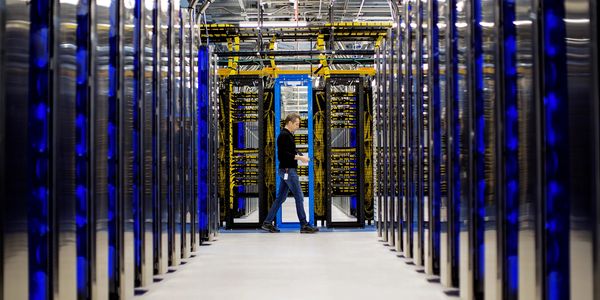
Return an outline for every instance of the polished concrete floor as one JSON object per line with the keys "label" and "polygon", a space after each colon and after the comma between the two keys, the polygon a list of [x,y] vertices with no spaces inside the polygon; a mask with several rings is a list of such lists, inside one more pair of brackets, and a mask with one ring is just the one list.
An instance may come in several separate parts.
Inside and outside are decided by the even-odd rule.
{"label": "polished concrete floor", "polygon": [[222,232],[215,241],[208,246],[202,246],[198,252],[183,265],[173,269],[177,271],[162,276],[163,280],[152,285],[146,293],[135,298],[140,300],[177,299],[217,299],[221,300],[234,299],[286,300],[299,299],[359,299],[363,300],[380,299],[451,299],[444,294],[442,286],[438,283],[431,283],[427,281],[428,276],[418,272],[416,266],[408,265],[404,259],[399,258],[378,240],[375,231],[340,231],[322,232],[312,235],[300,234],[296,231],[286,231],[276,234],[264,233],[257,231]]}

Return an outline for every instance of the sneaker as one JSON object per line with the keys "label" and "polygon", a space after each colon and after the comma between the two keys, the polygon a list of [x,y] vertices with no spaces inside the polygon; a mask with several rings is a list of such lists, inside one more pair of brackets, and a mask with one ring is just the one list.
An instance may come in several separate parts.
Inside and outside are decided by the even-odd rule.
{"label": "sneaker", "polygon": [[260,228],[266,231],[270,231],[268,232],[275,233],[280,232],[280,230],[278,228],[271,224],[263,224]]}
{"label": "sneaker", "polygon": [[315,227],[313,227],[307,224],[307,225],[302,226],[300,230],[300,233],[315,233],[319,231],[319,229]]}

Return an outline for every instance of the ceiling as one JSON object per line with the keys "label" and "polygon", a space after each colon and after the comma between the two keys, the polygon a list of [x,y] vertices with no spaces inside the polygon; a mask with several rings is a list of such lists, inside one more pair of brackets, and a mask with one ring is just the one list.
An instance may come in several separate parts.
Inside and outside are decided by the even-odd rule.
{"label": "ceiling", "polygon": [[327,22],[329,21],[329,10],[332,5],[333,17],[333,22],[372,21],[392,21],[391,10],[387,0],[211,0],[204,0],[208,6],[205,11],[207,23],[221,23],[238,24],[241,22],[257,22],[259,17],[258,2],[262,3],[263,9],[263,22],[278,21]]}

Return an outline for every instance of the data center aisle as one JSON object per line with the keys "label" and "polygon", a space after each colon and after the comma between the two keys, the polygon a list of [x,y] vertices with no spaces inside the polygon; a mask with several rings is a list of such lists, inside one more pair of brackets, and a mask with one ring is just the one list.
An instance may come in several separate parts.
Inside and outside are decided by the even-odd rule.
{"label": "data center aisle", "polygon": [[442,285],[427,282],[425,274],[418,273],[414,267],[406,264],[404,260],[396,257],[396,253],[378,243],[376,233],[371,231],[335,232],[323,232],[313,235],[302,235],[295,231],[286,231],[276,234],[248,231],[249,232],[221,233],[218,237],[219,241],[204,247],[175,272],[167,274],[162,281],[151,286],[151,290],[135,299],[142,300],[187,299],[217,299],[221,300],[234,299],[238,300],[249,299],[267,300],[318,299],[401,299],[406,300],[451,299],[444,295]]}

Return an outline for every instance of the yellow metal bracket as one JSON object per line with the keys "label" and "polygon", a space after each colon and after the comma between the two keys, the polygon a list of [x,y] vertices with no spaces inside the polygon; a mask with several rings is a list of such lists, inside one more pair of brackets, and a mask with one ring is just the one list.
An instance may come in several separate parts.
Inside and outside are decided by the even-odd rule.
{"label": "yellow metal bracket", "polygon": [[[237,56],[233,56],[235,57],[229,58],[228,63],[229,74],[227,75],[236,75],[238,72],[238,65],[239,57]],[[240,40],[239,36],[235,36],[233,39],[229,38],[228,41],[228,50],[230,51],[234,51],[238,52],[240,48]]]}
{"label": "yellow metal bracket", "polygon": [[[273,36],[271,39],[269,46],[269,49],[270,51],[274,51],[275,50],[276,36]],[[275,56],[269,56],[271,68],[275,69],[276,67],[275,60]]]}
{"label": "yellow metal bracket", "polygon": [[[319,56],[320,63],[322,67],[322,68],[319,72],[319,73],[324,75],[325,78],[327,78],[331,75],[330,71],[325,54],[321,53]],[[317,50],[325,52],[323,51],[327,50],[325,48],[324,34],[319,34],[317,38]]]}

